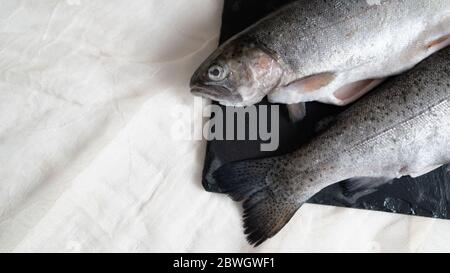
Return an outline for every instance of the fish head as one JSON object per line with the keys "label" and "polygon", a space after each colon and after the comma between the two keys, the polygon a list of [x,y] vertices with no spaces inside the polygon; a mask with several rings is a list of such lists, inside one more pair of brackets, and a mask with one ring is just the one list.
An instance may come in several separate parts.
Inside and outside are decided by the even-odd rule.
{"label": "fish head", "polygon": [[224,45],[218,49],[202,63],[192,77],[190,85],[192,94],[208,98],[217,101],[221,104],[227,106],[248,106],[259,102],[280,83],[283,72],[282,67],[272,53],[253,43],[244,42],[239,40],[234,40]]}

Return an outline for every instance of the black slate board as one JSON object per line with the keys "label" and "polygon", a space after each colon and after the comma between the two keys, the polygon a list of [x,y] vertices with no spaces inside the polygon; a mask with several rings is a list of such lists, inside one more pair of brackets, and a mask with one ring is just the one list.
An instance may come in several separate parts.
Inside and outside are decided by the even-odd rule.
{"label": "black slate board", "polygon": [[[370,192],[347,193],[341,182],[326,188],[309,200],[310,203],[383,211],[437,218],[450,219],[450,168],[446,166],[417,179],[407,177],[397,180],[392,183],[384,185]],[[308,117],[298,124],[293,124],[289,121],[286,108],[281,105],[280,128],[280,148],[274,152],[260,152],[260,141],[223,141],[215,140],[208,142],[203,177],[203,185],[206,190],[212,192],[220,192],[211,174],[222,165],[228,162],[284,154],[294,150],[314,136],[317,122],[322,119],[341,112],[344,108],[314,103],[308,103],[307,107]],[[225,0],[222,25],[221,43],[252,24],[269,13],[292,0]],[[266,101],[261,104],[268,104]]]}

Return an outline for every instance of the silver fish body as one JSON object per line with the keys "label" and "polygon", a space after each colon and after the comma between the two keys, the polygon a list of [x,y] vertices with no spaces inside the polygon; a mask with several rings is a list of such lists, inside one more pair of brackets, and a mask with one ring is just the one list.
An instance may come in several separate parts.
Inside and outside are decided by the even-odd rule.
{"label": "silver fish body", "polygon": [[366,188],[386,182],[394,178],[410,175],[415,176],[423,174],[450,162],[450,47],[432,56],[410,71],[382,85],[376,90],[339,115],[333,125],[308,144],[291,154],[275,158],[239,162],[226,165],[217,171],[215,176],[223,190],[236,200],[244,200],[246,230],[250,242],[258,244],[277,233],[289,220],[298,208],[317,192],[331,184],[350,179],[353,186]]}
{"label": "silver fish body", "polygon": [[[248,105],[259,101],[267,94],[270,101],[289,104],[310,101],[318,101],[331,104],[344,105],[354,101],[379,84],[387,77],[406,71],[427,57],[450,44],[450,0],[382,0],[378,1],[356,0],[300,0],[288,5],[237,35],[217,50],[199,69],[194,76],[191,83],[193,87],[200,83],[204,89],[209,89],[209,95],[215,92],[217,96],[210,96],[227,105]],[[235,77],[237,73],[246,75],[232,80],[233,84],[210,81],[205,84],[204,78],[200,77],[212,64],[230,68],[229,75]],[[258,61],[255,57],[249,58],[247,54],[234,54],[242,52],[243,45],[259,51],[264,58],[269,60]],[[249,69],[235,69],[234,61],[246,64]],[[225,92],[216,86],[227,86],[229,93]],[[261,70],[271,71],[259,77]],[[239,93],[240,100],[235,99]]]}

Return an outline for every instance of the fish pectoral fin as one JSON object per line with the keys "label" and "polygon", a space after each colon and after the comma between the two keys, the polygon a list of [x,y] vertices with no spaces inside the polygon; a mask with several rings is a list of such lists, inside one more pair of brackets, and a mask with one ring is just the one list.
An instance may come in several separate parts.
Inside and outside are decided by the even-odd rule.
{"label": "fish pectoral fin", "polygon": [[343,182],[341,184],[346,192],[349,193],[353,193],[363,191],[370,189],[374,189],[382,185],[390,182],[394,180],[392,178],[384,177],[356,177],[358,178],[353,178]]}
{"label": "fish pectoral fin", "polygon": [[243,214],[245,233],[250,244],[257,246],[278,233],[287,223],[299,208],[301,203],[290,200],[286,200],[285,196],[278,192],[271,190],[266,178],[267,174],[274,162],[273,159],[266,159],[240,162],[227,164],[217,170],[213,175],[222,191],[227,194],[235,201],[243,201],[244,216]]}
{"label": "fish pectoral fin", "polygon": [[343,86],[334,92],[333,95],[340,103],[342,105],[346,105],[355,101],[377,86],[382,83],[386,79],[373,79],[363,80],[351,83]]}
{"label": "fish pectoral fin", "polygon": [[306,115],[306,104],[302,102],[301,103],[291,104],[287,105],[287,107],[289,115],[290,120],[294,123],[298,122],[302,120],[303,120]]}
{"label": "fish pectoral fin", "polygon": [[333,82],[336,77],[335,73],[327,72],[313,75],[298,79],[284,86],[278,88],[268,95],[269,102],[280,103],[284,103],[288,104],[300,102],[302,97],[303,96],[307,95],[319,90]]}
{"label": "fish pectoral fin", "polygon": [[288,88],[293,91],[302,92],[313,92],[322,88],[326,86],[332,82],[336,77],[335,73],[327,72],[326,73],[322,73],[309,76],[297,80],[289,84],[286,88]]}

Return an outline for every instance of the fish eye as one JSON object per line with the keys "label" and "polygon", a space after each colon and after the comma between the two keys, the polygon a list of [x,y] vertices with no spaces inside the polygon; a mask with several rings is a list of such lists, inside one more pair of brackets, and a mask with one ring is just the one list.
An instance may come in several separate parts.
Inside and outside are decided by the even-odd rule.
{"label": "fish eye", "polygon": [[219,65],[214,65],[210,67],[208,71],[208,76],[211,80],[216,81],[220,81],[225,79],[227,75],[227,72],[225,68]]}

